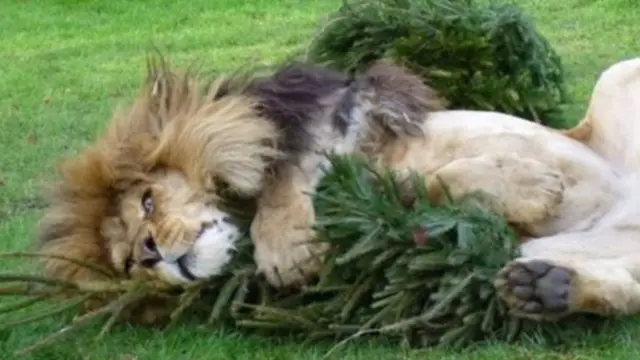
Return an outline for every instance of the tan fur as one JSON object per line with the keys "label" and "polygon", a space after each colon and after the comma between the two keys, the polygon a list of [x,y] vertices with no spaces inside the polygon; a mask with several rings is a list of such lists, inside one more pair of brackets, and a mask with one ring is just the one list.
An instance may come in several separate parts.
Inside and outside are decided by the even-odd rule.
{"label": "tan fur", "polygon": [[640,59],[636,58],[619,62],[606,69],[600,76],[592,92],[591,99],[586,113],[581,122],[566,132],[571,136],[575,136],[582,139],[590,147],[616,165],[626,169],[636,169],[640,167],[640,138],[633,135],[640,132],[640,114],[636,113],[640,106],[640,82]]}
{"label": "tan fur", "polygon": [[315,234],[311,227],[315,217],[311,194],[313,193],[312,180],[308,178],[302,170],[296,167],[289,167],[280,179],[267,185],[263,194],[258,200],[257,212],[251,225],[251,234],[255,247],[254,258],[259,270],[272,285],[282,287],[301,284],[317,273],[322,263],[322,254],[328,248],[322,243],[312,242]]}

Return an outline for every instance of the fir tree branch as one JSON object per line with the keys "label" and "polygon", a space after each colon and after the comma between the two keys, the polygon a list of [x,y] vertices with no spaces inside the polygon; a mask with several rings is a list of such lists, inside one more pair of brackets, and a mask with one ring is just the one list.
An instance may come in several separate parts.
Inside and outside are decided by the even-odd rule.
{"label": "fir tree branch", "polygon": [[115,277],[114,271],[104,267],[97,264],[74,258],[58,254],[49,254],[33,252],[0,252],[0,258],[5,257],[5,258],[12,257],[22,258],[23,257],[35,257],[53,259],[68,261],[85,268],[101,274],[109,278]]}

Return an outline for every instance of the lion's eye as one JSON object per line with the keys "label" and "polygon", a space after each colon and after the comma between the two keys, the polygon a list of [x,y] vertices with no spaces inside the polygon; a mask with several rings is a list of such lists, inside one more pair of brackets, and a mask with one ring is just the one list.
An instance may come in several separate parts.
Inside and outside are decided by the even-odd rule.
{"label": "lion's eye", "polygon": [[144,192],[141,202],[145,214],[148,214],[154,211],[154,204],[151,189],[149,189]]}

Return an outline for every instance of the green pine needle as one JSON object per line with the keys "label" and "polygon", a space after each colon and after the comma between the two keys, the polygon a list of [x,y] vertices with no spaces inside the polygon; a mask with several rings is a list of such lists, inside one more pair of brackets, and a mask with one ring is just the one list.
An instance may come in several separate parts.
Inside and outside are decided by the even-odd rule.
{"label": "green pine needle", "polygon": [[[185,314],[207,310],[203,326],[229,325],[270,336],[282,334],[308,339],[342,340],[340,345],[360,337],[380,335],[416,346],[445,346],[462,349],[484,340],[512,341],[523,339],[561,343],[565,326],[573,322],[550,324],[522,320],[509,316],[502,302],[497,297],[491,281],[498,270],[518,254],[515,235],[504,219],[477,205],[478,194],[436,207],[427,201],[423,179],[416,175],[409,181],[397,179],[390,170],[373,168],[367,161],[357,157],[331,157],[333,166],[320,185],[315,201],[319,241],[329,242],[331,246],[318,282],[293,293],[279,293],[254,277],[251,241],[246,236],[241,242],[235,258],[228,266],[226,275],[184,290],[177,297],[176,306],[170,320],[172,325],[182,320]],[[4,295],[24,296],[28,300],[3,307],[1,316],[8,316],[44,297],[47,293],[56,294],[66,291],[83,300],[102,296],[106,292],[118,294],[117,300],[78,319],[34,345],[29,350],[45,345],[67,333],[73,333],[99,315],[110,315],[98,336],[104,336],[125,307],[136,304],[144,294],[169,296],[172,289],[129,282],[71,284],[28,275],[3,275],[5,281],[23,282],[27,285],[4,288]],[[9,327],[47,318],[66,310],[75,311],[76,302],[71,305],[2,323]]]}
{"label": "green pine needle", "polygon": [[307,50],[307,58],[350,73],[361,70],[374,60],[387,57],[405,65],[422,76],[424,80],[450,102],[450,107],[460,109],[494,110],[545,123],[559,118],[561,114],[560,106],[569,100],[564,83],[564,69],[558,54],[538,31],[529,17],[514,4],[489,4],[468,0],[356,0],[344,2],[318,31]]}

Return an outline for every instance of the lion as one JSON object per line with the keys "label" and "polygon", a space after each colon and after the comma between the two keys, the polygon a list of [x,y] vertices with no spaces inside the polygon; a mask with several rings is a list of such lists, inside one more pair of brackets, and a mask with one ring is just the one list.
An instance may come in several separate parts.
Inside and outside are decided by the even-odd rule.
{"label": "lion", "polygon": [[[77,281],[103,280],[107,278],[133,279],[175,286],[187,285],[220,275],[233,256],[237,243],[245,230],[223,205],[225,195],[256,202],[257,212],[249,230],[255,249],[255,257],[259,272],[276,286],[286,286],[313,275],[320,265],[315,256],[322,253],[322,245],[305,243],[294,246],[313,237],[313,232],[305,226],[314,219],[312,203],[306,191],[311,191],[329,166],[325,153],[350,153],[363,144],[383,144],[372,139],[382,136],[386,139],[422,137],[421,123],[429,111],[444,108],[445,102],[416,76],[402,67],[383,61],[376,62],[362,72],[351,75],[306,63],[288,63],[269,74],[248,71],[210,78],[193,71],[178,72],[160,57],[148,62],[146,78],[131,105],[114,112],[103,133],[93,142],[60,164],[58,180],[50,186],[47,206],[39,223],[37,244],[43,253],[78,258],[107,268],[108,276],[71,262],[54,258],[43,259],[42,268],[47,276]],[[137,321],[152,323],[166,321],[167,302],[156,299],[129,314]],[[289,266],[302,263],[296,270]]]}
{"label": "lion", "polygon": [[[520,256],[509,263],[496,275],[495,287],[513,315],[551,322],[573,313],[586,312],[607,316],[637,313],[640,306],[639,268],[634,259],[640,247],[639,198],[634,115],[639,107],[632,96],[640,90],[638,59],[613,65],[598,80],[583,125],[562,132],[508,114],[446,108],[445,101],[407,69],[379,62],[355,77],[319,67],[286,67],[271,75],[244,80],[216,78],[203,96],[196,89],[205,83],[191,76],[177,77],[164,68],[154,68],[132,107],[114,116],[104,136],[65,164],[50,208],[45,212],[41,238],[45,251],[79,255],[109,267],[122,276],[185,284],[215,276],[228,261],[241,231],[230,215],[217,206],[222,189],[256,199],[257,211],[248,230],[255,247],[254,257],[259,272],[275,287],[307,283],[319,271],[325,247],[314,240],[312,194],[329,165],[326,153],[357,154],[402,175],[417,172],[425,176],[427,192],[434,203],[446,200],[439,181],[443,181],[454,198],[477,190],[489,195],[486,205],[505,218],[525,236]],[[72,279],[88,279],[96,277],[75,265],[50,259],[44,264],[47,273]]]}

